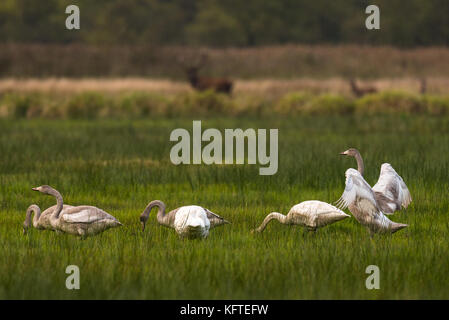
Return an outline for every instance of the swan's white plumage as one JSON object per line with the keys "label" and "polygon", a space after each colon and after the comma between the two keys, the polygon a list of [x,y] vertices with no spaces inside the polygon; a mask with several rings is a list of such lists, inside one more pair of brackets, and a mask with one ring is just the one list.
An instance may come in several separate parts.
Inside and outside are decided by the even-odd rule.
{"label": "swan's white plumage", "polygon": [[346,175],[345,189],[339,201],[339,207],[342,209],[346,208],[350,205],[356,201],[357,197],[362,198],[368,200],[375,208],[377,205],[373,191],[369,184],[367,183],[357,170],[351,168],[346,171],[345,175]]}
{"label": "swan's white plumage", "polygon": [[91,223],[98,222],[104,220],[117,220],[113,216],[98,208],[94,207],[88,207],[83,206],[79,207],[73,207],[80,211],[70,210],[71,209],[61,212],[61,219],[68,223]]}
{"label": "swan's white plumage", "polygon": [[[391,214],[402,209],[407,207],[412,201],[411,195],[403,179],[397,173],[389,163],[385,163],[381,165],[381,170],[378,181],[372,189],[374,193],[374,197],[379,207],[384,214]],[[363,176],[364,170],[364,164],[360,153],[356,148],[351,148],[339,154],[353,157],[357,160],[357,171]]]}
{"label": "swan's white plumage", "polygon": [[[56,210],[56,205],[50,207],[43,212],[42,212],[41,216],[39,220],[39,225],[38,229],[45,229],[54,230],[54,229],[51,224],[50,219],[51,215],[52,215],[54,210]],[[70,205],[63,205],[63,210],[62,208],[61,214],[63,214],[68,210],[74,207]]]}
{"label": "swan's white plumage", "polygon": [[341,210],[334,206],[325,202],[320,201],[316,200],[308,200],[295,205],[291,208],[288,215],[291,215],[294,220],[299,224],[304,225],[310,228],[316,228],[324,226],[338,221],[349,216]]}
{"label": "swan's white plumage", "polygon": [[338,204],[341,209],[348,208],[356,219],[356,220],[369,229],[370,234],[379,233],[395,232],[407,226],[407,225],[394,222],[388,219],[381,210],[379,205],[376,200],[374,193],[369,184],[368,184],[357,170],[351,168],[346,171],[346,187],[338,203]]}
{"label": "swan's white plumage", "polygon": [[59,231],[84,237],[97,234],[110,228],[117,227],[122,225],[116,218],[102,210],[91,206],[64,207],[63,198],[59,192],[53,188],[47,185],[43,185],[39,187],[33,188],[31,189],[55,197],[57,204],[52,211],[51,215],[47,216],[53,230]]}
{"label": "swan's white plumage", "polygon": [[229,223],[229,222],[220,216],[203,207],[195,205],[183,206],[166,213],[166,206],[161,200],[152,200],[147,206],[140,216],[140,221],[142,225],[142,230],[144,231],[152,208],[157,207],[157,219],[158,223],[164,226],[175,229],[179,236],[192,239],[197,238],[206,238],[212,228]]}
{"label": "swan's white plumage", "polygon": [[263,232],[269,222],[273,220],[277,220],[283,224],[291,224],[303,226],[310,230],[314,231],[321,227],[331,224],[349,217],[345,212],[330,204],[316,200],[308,200],[310,201],[305,201],[293,206],[286,216],[277,212],[273,212],[267,215],[262,223],[255,231],[259,232]]}
{"label": "swan's white plumage", "polygon": [[401,176],[399,176],[392,166],[388,162],[381,165],[381,170],[379,178],[377,182],[372,189],[373,191],[383,195],[384,197],[382,199],[389,208],[384,208],[385,213],[389,214],[401,209],[401,207],[406,208],[412,201],[410,192]]}
{"label": "swan's white plumage", "polygon": [[207,213],[205,209],[199,206],[193,205],[180,207],[177,211],[174,221],[174,227],[176,231],[181,237],[194,238],[205,238],[208,236],[210,227],[210,222],[207,216]]}

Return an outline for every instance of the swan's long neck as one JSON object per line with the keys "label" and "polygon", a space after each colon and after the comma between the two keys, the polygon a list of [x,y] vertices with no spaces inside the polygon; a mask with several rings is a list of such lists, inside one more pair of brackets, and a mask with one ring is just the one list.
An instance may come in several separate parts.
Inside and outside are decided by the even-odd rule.
{"label": "swan's long neck", "polygon": [[39,207],[37,205],[33,204],[27,209],[25,221],[23,225],[24,229],[24,232],[30,227],[31,223],[31,217],[34,212],[33,222],[33,225],[36,229],[38,222],[38,221],[41,215],[41,211]]}
{"label": "swan's long neck", "polygon": [[163,225],[169,226],[170,228],[170,222],[168,218],[169,218],[166,214],[166,207],[164,203],[162,201],[158,200],[154,200],[149,203],[144,211],[140,217],[141,222],[142,222],[143,229],[144,231],[145,227],[147,221],[149,217],[149,215],[153,207],[158,207],[157,218],[158,222]]}
{"label": "swan's long neck", "polygon": [[359,152],[357,151],[354,156],[357,162],[357,169],[362,176],[363,176],[364,172],[364,163],[362,158]]}
{"label": "swan's long neck", "polygon": [[287,216],[277,212],[273,212],[269,214],[268,214],[262,223],[256,230],[258,232],[262,232],[266,227],[269,222],[274,219],[279,221],[280,223],[284,224],[288,224],[288,221]]}
{"label": "swan's long neck", "polygon": [[55,221],[59,219],[59,216],[63,208],[63,200],[62,196],[57,190],[53,189],[47,194],[54,196],[56,198],[57,204],[55,209],[50,218],[51,221]]}

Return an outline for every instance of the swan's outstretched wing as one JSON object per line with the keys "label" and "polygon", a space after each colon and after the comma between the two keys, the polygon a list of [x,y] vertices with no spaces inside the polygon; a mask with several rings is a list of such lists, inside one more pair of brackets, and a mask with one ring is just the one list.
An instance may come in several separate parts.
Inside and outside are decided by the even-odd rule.
{"label": "swan's outstretched wing", "polygon": [[412,201],[411,195],[405,183],[390,164],[384,163],[381,167],[381,172],[377,183],[373,188],[378,203],[384,213],[389,214],[393,213],[402,207],[406,208]]}
{"label": "swan's outstretched wing", "polygon": [[346,178],[346,183],[345,189],[342,195],[338,201],[337,205],[340,209],[344,209],[355,202],[358,199],[364,199],[377,210],[379,209],[373,192],[370,186],[364,179],[357,170],[350,168],[345,172]]}
{"label": "swan's outstretched wing", "polygon": [[117,221],[117,219],[111,215],[100,209],[95,207],[89,206],[78,206],[66,210],[61,216],[63,220],[67,223],[93,223],[104,220],[112,220]]}

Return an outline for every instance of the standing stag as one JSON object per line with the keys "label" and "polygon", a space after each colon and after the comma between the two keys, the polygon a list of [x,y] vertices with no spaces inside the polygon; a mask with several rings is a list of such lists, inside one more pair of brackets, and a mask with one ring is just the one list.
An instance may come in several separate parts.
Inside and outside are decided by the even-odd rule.
{"label": "standing stag", "polygon": [[231,80],[224,78],[217,78],[203,77],[198,74],[199,70],[204,67],[207,60],[207,56],[205,54],[201,54],[198,59],[193,59],[188,63],[183,55],[177,60],[183,68],[192,87],[199,91],[203,91],[211,89],[217,92],[221,92],[223,93],[230,94],[232,90],[233,84]]}
{"label": "standing stag", "polygon": [[355,79],[350,79],[349,82],[351,89],[354,95],[358,97],[361,97],[367,94],[377,93],[379,91],[374,87],[359,87]]}

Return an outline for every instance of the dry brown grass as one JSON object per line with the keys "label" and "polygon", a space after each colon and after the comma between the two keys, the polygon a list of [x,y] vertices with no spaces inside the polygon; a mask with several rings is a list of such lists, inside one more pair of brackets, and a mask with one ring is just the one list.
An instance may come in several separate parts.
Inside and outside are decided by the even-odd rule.
{"label": "dry brown grass", "polygon": [[112,92],[135,91],[143,91],[165,93],[177,93],[189,91],[189,85],[186,83],[167,80],[158,80],[139,78],[97,79],[99,78],[83,79],[55,78],[39,79],[35,78],[27,79],[16,79],[11,78],[0,80],[0,91],[32,92],[77,93],[85,91]]}
{"label": "dry brown grass", "polygon": [[[101,79],[97,78],[85,79],[54,78],[40,79],[16,79],[0,79],[0,92],[36,92],[69,94],[90,91],[113,93],[117,93],[129,91],[138,92],[138,91],[171,95],[188,92],[192,90],[187,82],[140,78],[123,78]],[[256,95],[268,98],[277,98],[290,92],[304,91],[314,93],[331,93],[347,95],[352,95],[347,80],[342,78],[330,78],[320,80],[311,78],[285,79],[235,80],[234,96]],[[418,78],[405,77],[403,78],[387,78],[372,80],[359,80],[360,85],[368,85],[376,87],[379,91],[392,90],[398,90],[413,93],[418,93],[420,89],[420,83]],[[435,77],[427,79],[427,92],[434,95],[449,94],[449,77]]]}

